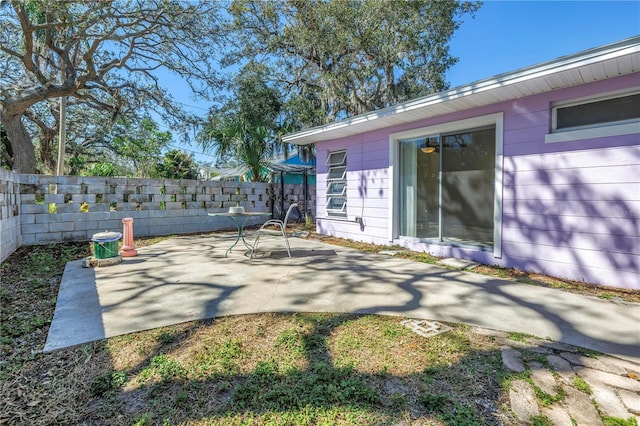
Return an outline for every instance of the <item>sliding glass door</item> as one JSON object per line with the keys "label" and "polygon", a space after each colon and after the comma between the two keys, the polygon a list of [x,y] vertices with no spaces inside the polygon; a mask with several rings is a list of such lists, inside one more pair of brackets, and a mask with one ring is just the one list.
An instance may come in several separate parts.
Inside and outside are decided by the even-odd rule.
{"label": "sliding glass door", "polygon": [[435,239],[446,242],[493,246],[495,169],[495,125],[484,127],[401,140],[399,141],[400,189],[400,236],[424,239]]}

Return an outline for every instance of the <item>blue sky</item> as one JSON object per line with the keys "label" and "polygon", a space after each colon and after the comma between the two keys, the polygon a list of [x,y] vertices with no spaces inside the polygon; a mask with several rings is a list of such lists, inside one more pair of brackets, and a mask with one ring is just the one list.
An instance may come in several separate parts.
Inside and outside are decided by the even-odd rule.
{"label": "blue sky", "polygon": [[[468,16],[454,35],[450,45],[450,53],[460,61],[447,72],[447,79],[453,87],[464,85],[483,79],[561,57],[635,36],[640,35],[640,0],[628,1],[502,1],[490,0],[485,2],[473,19]],[[191,110],[196,114],[205,116],[209,104],[192,100],[183,86],[173,81],[174,95],[178,102],[199,107]],[[213,157],[196,155],[196,160],[211,161]],[[199,149],[186,147],[193,150]]]}
{"label": "blue sky", "polygon": [[489,1],[484,2],[474,19],[466,18],[460,29],[455,33],[450,46],[451,54],[459,58],[459,62],[447,72],[447,79],[453,87],[467,84],[482,79],[585,50],[640,35],[640,1]]}

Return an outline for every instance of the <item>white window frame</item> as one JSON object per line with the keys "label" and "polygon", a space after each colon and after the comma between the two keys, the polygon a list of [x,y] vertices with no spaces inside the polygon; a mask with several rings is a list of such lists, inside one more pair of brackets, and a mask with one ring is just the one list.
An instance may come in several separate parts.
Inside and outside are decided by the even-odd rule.
{"label": "white window frame", "polygon": [[[346,208],[347,204],[347,152],[345,148],[339,150],[329,151],[327,157],[325,164],[328,166],[326,178],[326,199],[325,210],[327,218],[347,218],[347,212]],[[337,186],[337,184],[342,184],[342,191],[332,191],[331,186]],[[340,208],[330,208],[335,204],[340,205]],[[340,177],[335,177],[331,178],[332,174]],[[335,157],[338,157],[338,162]],[[342,156],[340,160],[341,153]]]}
{"label": "white window frame", "polygon": [[640,133],[640,118],[611,122],[597,123],[564,129],[557,129],[557,113],[558,109],[617,98],[640,94],[640,89],[629,90],[612,92],[604,95],[584,97],[551,104],[551,133],[545,135],[545,143],[550,143],[567,142],[595,138],[633,134]]}
{"label": "white window frame", "polygon": [[493,253],[494,258],[502,258],[502,221],[503,199],[503,155],[504,113],[497,113],[444,123],[397,133],[390,134],[389,138],[390,156],[390,183],[391,193],[389,199],[389,208],[390,216],[388,234],[390,243],[399,237],[400,206],[398,200],[398,186],[400,181],[399,160],[399,144],[401,140],[423,137],[427,135],[447,133],[491,125],[495,125],[495,165],[494,174],[495,178],[494,201],[494,220]]}

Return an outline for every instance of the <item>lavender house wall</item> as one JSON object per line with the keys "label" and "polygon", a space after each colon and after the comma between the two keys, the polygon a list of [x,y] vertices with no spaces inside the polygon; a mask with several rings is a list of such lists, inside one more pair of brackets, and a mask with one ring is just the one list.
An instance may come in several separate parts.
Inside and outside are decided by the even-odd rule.
{"label": "lavender house wall", "polygon": [[[317,226],[320,233],[379,244],[397,244],[439,256],[454,256],[507,267],[513,267],[586,282],[640,290],[640,134],[586,139],[556,143],[545,143],[545,135],[549,133],[551,118],[551,103],[636,87],[640,81],[640,73],[625,76],[436,117],[362,134],[355,137],[324,141],[317,144],[318,161],[317,174]],[[493,253],[484,251],[389,238],[391,185],[390,135],[398,132],[496,113],[503,113],[502,238],[502,257],[495,257]],[[325,159],[329,151],[347,149],[348,185],[347,219],[341,220],[326,217],[324,208],[326,200],[326,172]],[[363,218],[362,223],[355,223],[355,216]]]}

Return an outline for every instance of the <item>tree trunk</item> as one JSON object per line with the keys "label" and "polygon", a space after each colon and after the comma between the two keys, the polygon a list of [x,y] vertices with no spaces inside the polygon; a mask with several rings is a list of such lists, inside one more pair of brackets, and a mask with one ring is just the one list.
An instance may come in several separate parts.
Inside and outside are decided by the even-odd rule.
{"label": "tree trunk", "polygon": [[32,142],[24,127],[21,114],[8,116],[3,112],[1,119],[6,132],[7,137],[13,151],[13,171],[20,173],[36,173],[36,163],[35,150]]}

